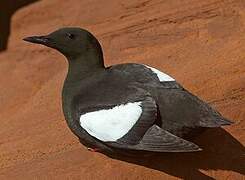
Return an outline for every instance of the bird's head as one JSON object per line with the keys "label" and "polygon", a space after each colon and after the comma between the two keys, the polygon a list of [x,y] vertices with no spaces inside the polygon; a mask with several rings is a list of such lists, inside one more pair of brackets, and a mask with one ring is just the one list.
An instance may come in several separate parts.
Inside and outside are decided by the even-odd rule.
{"label": "bird's head", "polygon": [[88,52],[101,56],[102,52],[101,47],[97,39],[89,32],[87,30],[75,27],[70,27],[66,28],[62,28],[44,36],[33,36],[24,38],[23,40],[28,42],[40,44],[53,48],[57,50],[67,57],[68,60],[72,59],[76,59],[77,57],[89,55]]}

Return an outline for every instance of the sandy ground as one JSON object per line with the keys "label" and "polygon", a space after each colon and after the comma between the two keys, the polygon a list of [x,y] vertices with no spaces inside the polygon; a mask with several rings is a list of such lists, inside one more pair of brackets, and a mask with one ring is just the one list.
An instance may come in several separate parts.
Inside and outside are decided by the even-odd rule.
{"label": "sandy ground", "polygon": [[[245,179],[245,161],[244,156],[245,130],[245,0],[208,0],[204,1],[194,0],[108,0],[104,1],[96,0],[41,0],[18,10],[11,18],[11,33],[7,50],[0,53],[0,118],[1,122],[0,131],[0,179],[7,180],[23,179],[27,180],[38,179],[94,179],[99,180],[117,179],[121,180],[174,179],[205,179],[236,180]],[[122,161],[109,158],[101,154],[87,151],[72,134],[66,125],[61,109],[61,88],[67,69],[67,64],[62,55],[45,47],[29,44],[21,40],[25,36],[45,34],[63,26],[79,26],[90,30],[97,36],[103,46],[106,65],[128,62],[135,62],[148,64],[156,67],[176,78],[184,87],[208,102],[219,110],[224,116],[233,120],[235,124],[224,129],[216,129],[207,131],[194,141],[204,149],[203,152],[191,154],[165,154],[149,159],[128,160]]]}

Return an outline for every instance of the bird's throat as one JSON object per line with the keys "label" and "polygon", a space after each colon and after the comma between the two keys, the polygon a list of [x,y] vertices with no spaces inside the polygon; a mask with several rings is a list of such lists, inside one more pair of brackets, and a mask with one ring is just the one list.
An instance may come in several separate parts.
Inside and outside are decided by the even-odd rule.
{"label": "bird's throat", "polygon": [[87,55],[84,55],[75,59],[68,59],[69,67],[68,65],[68,70],[65,82],[65,84],[80,84],[82,80],[83,80],[95,73],[104,69],[105,68],[104,66],[103,57],[101,56],[96,56],[96,54],[93,54],[91,53]]}

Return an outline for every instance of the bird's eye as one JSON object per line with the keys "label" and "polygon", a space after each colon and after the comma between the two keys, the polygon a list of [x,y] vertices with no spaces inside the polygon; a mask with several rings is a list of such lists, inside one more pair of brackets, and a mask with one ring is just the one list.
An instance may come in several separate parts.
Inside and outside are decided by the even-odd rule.
{"label": "bird's eye", "polygon": [[70,33],[66,33],[67,37],[70,39],[74,39],[75,37],[75,35]]}

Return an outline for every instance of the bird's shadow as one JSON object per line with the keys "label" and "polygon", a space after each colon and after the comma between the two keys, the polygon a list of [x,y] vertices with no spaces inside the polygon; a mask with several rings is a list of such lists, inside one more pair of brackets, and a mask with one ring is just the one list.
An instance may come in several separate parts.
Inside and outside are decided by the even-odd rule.
{"label": "bird's shadow", "polygon": [[128,162],[143,166],[163,172],[173,176],[178,177],[184,179],[215,179],[211,177],[204,174],[199,170],[223,170],[234,171],[244,175],[245,173],[245,161],[244,156],[245,150],[243,145],[222,128],[210,129],[206,131],[201,135],[193,141],[201,147],[204,151],[193,153],[171,153],[157,154],[153,156],[149,157],[142,158],[122,157],[112,157],[119,160]]}
{"label": "bird's shadow", "polygon": [[10,34],[10,30],[11,18],[14,13],[21,8],[37,1],[40,1],[38,0],[0,0],[0,52],[6,50],[9,36]]}

